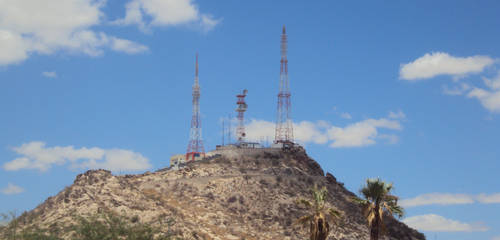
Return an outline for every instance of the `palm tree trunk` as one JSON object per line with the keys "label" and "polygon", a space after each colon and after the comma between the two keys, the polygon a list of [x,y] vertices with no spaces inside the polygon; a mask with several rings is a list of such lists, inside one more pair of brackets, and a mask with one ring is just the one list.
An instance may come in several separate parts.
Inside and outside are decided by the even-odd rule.
{"label": "palm tree trunk", "polygon": [[379,236],[380,222],[379,207],[376,207],[375,210],[375,218],[373,222],[372,222],[370,234],[370,239],[373,240],[378,240]]}
{"label": "palm tree trunk", "polygon": [[329,234],[330,229],[328,223],[324,217],[320,216],[315,216],[314,220],[314,224],[312,221],[311,224],[310,232],[311,234],[310,239],[313,240],[326,240]]}

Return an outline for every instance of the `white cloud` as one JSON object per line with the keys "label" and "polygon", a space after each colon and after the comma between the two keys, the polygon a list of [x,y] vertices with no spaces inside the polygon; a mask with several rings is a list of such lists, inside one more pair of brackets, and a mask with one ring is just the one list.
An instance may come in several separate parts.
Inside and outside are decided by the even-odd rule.
{"label": "white cloud", "polygon": [[131,0],[126,6],[126,10],[125,17],[117,20],[112,23],[122,25],[138,25],[140,29],[147,30],[151,26],[174,26],[184,24],[193,24],[201,27],[204,31],[208,31],[214,28],[221,20],[213,18],[211,15],[200,13],[197,6],[190,0]]}
{"label": "white cloud", "polygon": [[443,85],[443,93],[447,95],[462,95],[466,92],[471,89],[471,86],[469,84],[465,83],[461,83],[457,85],[452,87],[451,88],[445,85],[444,87]]}
{"label": "white cloud", "polygon": [[463,95],[469,98],[474,98],[478,100],[484,108],[493,113],[500,113],[500,69],[495,77],[491,78],[482,77],[484,84],[486,88],[477,87],[463,82],[459,82],[461,77],[471,73],[481,73],[485,68],[499,62],[487,56],[453,57],[446,53],[437,52],[437,53],[426,54],[413,62],[406,64],[402,64],[400,70],[400,78],[403,79],[413,81],[430,78],[440,75],[451,75],[456,83],[451,87],[447,86],[443,86],[443,93],[447,95]]}
{"label": "white cloud", "polygon": [[469,223],[465,223],[458,221],[450,219],[445,218],[441,216],[434,214],[427,214],[418,216],[408,217],[402,221],[411,227],[421,231],[442,232],[468,232],[485,231],[489,230],[489,228],[479,223],[475,224]]}
{"label": "white cloud", "polygon": [[[276,123],[263,120],[259,120],[253,119],[245,126],[246,135],[246,139],[250,140],[251,141],[260,141],[268,139],[271,141],[274,140],[275,134],[275,124]],[[231,124],[234,126],[232,122]]]}
{"label": "white cloud", "polygon": [[384,118],[379,119],[369,119],[354,123],[342,128],[333,126],[329,128],[327,132],[329,139],[333,141],[330,146],[335,148],[342,147],[358,147],[370,145],[375,144],[378,136],[379,138],[379,129],[401,130],[402,128],[398,120],[391,120]]}
{"label": "white cloud", "polygon": [[19,194],[25,191],[24,190],[24,189],[11,183],[8,183],[7,187],[2,189],[1,192],[6,195],[12,195]]}
{"label": "white cloud", "polygon": [[495,193],[497,194],[489,194],[491,195],[484,194],[480,194],[476,197],[477,201],[481,203],[488,204],[500,203],[500,193]]}
{"label": "white cloud", "polygon": [[484,107],[491,112],[500,113],[500,71],[498,71],[497,76],[492,79],[487,78],[483,77],[484,84],[490,89],[486,90],[481,88],[474,87],[467,95],[468,98],[474,98],[478,99],[483,106]]}
{"label": "white cloud", "polygon": [[44,71],[46,72],[42,72],[42,74],[44,77],[51,78],[57,78],[58,75],[57,74],[55,71]]}
{"label": "white cloud", "polygon": [[500,90],[500,70],[499,70],[494,78],[488,78],[484,77],[482,78],[486,86],[493,90]]}
{"label": "white cloud", "polygon": [[62,165],[69,163],[72,168],[102,168],[114,171],[136,171],[151,168],[149,160],[140,154],[129,150],[117,149],[103,149],[95,147],[91,148],[84,147],[77,149],[72,146],[60,147],[61,146],[50,147],[46,147],[44,142],[31,142],[12,149],[21,156],[11,161],[4,164],[3,168],[8,171],[14,171],[22,169],[37,169],[41,171],[45,171],[49,169],[54,165]]}
{"label": "white cloud", "polygon": [[497,237],[494,237],[490,240],[500,240],[500,236],[495,236]]}
{"label": "white cloud", "polygon": [[[308,121],[303,121],[298,123],[294,123],[294,137],[296,141],[302,144],[314,143],[317,144],[329,144],[330,147],[338,148],[343,147],[360,147],[375,144],[377,140],[384,139],[389,143],[397,143],[398,137],[392,134],[380,134],[380,130],[383,129],[395,131],[400,131],[402,127],[399,121],[395,119],[379,118],[381,119],[368,119],[350,124],[344,127],[340,127],[334,126],[325,121],[312,122]],[[264,139],[274,139],[275,129],[275,123],[263,120],[257,120],[253,119],[246,127],[247,139],[253,141],[260,141]]]}
{"label": "white cloud", "polygon": [[303,122],[295,123],[294,126],[294,136],[299,142],[306,143],[312,142],[316,144],[323,144],[327,143],[329,139],[328,138],[327,134],[325,134],[324,127],[326,126],[322,125],[326,122],[319,122],[315,123],[306,121],[301,121]]}
{"label": "white cloud", "polygon": [[346,113],[341,113],[340,116],[341,118],[348,119],[352,119],[352,116],[348,113],[344,112]]}
{"label": "white cloud", "polygon": [[391,144],[395,144],[399,142],[399,137],[397,135],[391,134],[380,134],[378,137],[378,138],[387,140],[387,143]]}
{"label": "white cloud", "polygon": [[111,40],[111,49],[112,49],[119,52],[124,52],[128,54],[135,54],[145,52],[149,50],[146,46],[124,39],[123,39],[112,37]]}
{"label": "white cloud", "polygon": [[393,112],[391,111],[389,112],[389,116],[387,117],[394,119],[405,119],[406,117],[406,116],[400,109],[398,112]]}
{"label": "white cloud", "polygon": [[[90,29],[101,24],[104,14],[101,10],[105,4],[106,0],[48,0],[44,1],[34,0],[2,0],[0,4],[0,65],[7,65],[21,62],[25,60],[33,53],[44,54],[52,54],[61,50],[73,53],[83,53],[92,56],[102,55],[104,48],[110,48],[115,51],[121,51],[127,53],[137,53],[143,51],[127,51],[115,46],[119,40],[130,41],[107,35],[102,32],[96,32]],[[148,48],[134,42],[134,47],[140,46],[143,50]]]}
{"label": "white cloud", "polygon": [[426,194],[423,194],[413,198],[408,199],[404,199],[400,201],[400,205],[407,208],[412,207],[430,205],[449,205],[470,204],[474,203],[491,204],[500,203],[500,193],[471,195],[472,194],[462,194],[440,193],[430,193]]}
{"label": "white cloud", "polygon": [[495,60],[487,56],[481,56],[479,55],[467,57],[455,57],[443,52],[434,52],[432,53],[428,53],[412,62],[406,64],[402,64],[400,68],[400,78],[405,80],[414,81],[426,79],[441,75],[451,75],[457,77],[472,73],[480,73],[488,66],[492,65],[495,61]]}
{"label": "white cloud", "polygon": [[411,207],[427,205],[444,205],[467,204],[471,204],[475,202],[474,197],[470,195],[464,194],[460,194],[438,193],[430,193],[426,194],[420,195],[414,198],[408,199],[404,199],[400,201],[400,205],[404,207]]}
{"label": "white cloud", "polygon": [[24,61],[28,56],[27,50],[28,44],[24,40],[19,34],[15,34],[9,31],[3,30],[0,26],[0,66],[9,64],[18,63]]}
{"label": "white cloud", "polygon": [[467,97],[472,98],[477,98],[483,106],[484,107],[488,110],[492,112],[496,112],[496,113],[500,112],[500,91],[490,91],[479,88],[474,88],[474,89],[470,91],[467,95]]}

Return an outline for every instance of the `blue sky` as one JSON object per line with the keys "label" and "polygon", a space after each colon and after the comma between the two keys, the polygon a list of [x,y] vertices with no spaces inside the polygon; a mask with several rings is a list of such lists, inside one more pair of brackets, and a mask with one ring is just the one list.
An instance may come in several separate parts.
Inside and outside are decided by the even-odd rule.
{"label": "blue sky", "polygon": [[286,25],[289,39],[289,71],[296,138],[319,163],[353,191],[357,191],[367,177],[379,177],[393,183],[407,210],[405,222],[425,232],[429,239],[467,240],[496,240],[500,238],[500,221],[495,213],[500,210],[499,157],[498,137],[500,133],[500,30],[499,3],[495,1],[319,1],[311,4],[301,1],[236,1],[139,0],[115,1],[93,0],[53,0],[41,2],[34,0],[8,0],[0,3],[0,212],[30,210],[71,183],[77,174],[89,168],[104,167],[119,173],[153,170],[167,166],[170,155],[185,152],[188,140],[195,53],[199,52],[203,134],[207,151],[221,143],[221,119],[235,113],[235,95],[243,89],[248,89],[247,131],[250,139],[272,138],[279,82],[280,38],[282,25]]}

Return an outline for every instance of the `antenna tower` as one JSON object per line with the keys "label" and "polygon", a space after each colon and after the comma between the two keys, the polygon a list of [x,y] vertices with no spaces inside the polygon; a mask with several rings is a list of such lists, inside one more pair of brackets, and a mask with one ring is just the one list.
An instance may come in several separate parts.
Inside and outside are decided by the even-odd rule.
{"label": "antenna tower", "polygon": [[245,101],[245,98],[248,91],[245,88],[242,93],[237,95],[237,103],[238,107],[237,107],[236,111],[238,114],[237,118],[238,118],[237,134],[238,140],[239,143],[243,142],[246,135],[244,125],[244,113],[247,109],[247,105]]}
{"label": "antenna tower", "polygon": [[275,133],[275,143],[293,143],[293,128],[290,110],[291,112],[290,90],[289,86],[288,71],[287,48],[287,37],[285,27],[284,25],[281,38],[281,57],[280,80],[280,90],[278,94],[278,113],[276,126]]}
{"label": "antenna tower", "polygon": [[202,137],[202,133],[200,111],[199,104],[200,94],[200,90],[198,74],[198,54],[196,54],[195,80],[192,90],[192,94],[193,98],[192,103],[193,107],[189,141],[187,150],[186,155],[186,161],[191,161],[195,160],[195,157],[205,156],[205,154]]}
{"label": "antenna tower", "polygon": [[228,141],[227,139],[228,144],[231,144],[232,138],[232,123],[231,125],[232,120],[232,116],[230,113],[228,116],[228,126],[227,137]]}

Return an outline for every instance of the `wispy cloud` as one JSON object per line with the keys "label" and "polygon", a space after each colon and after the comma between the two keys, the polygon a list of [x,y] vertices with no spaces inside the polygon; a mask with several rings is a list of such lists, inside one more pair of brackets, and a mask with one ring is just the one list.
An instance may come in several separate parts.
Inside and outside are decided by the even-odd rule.
{"label": "wispy cloud", "polygon": [[25,191],[24,190],[24,189],[18,186],[11,183],[8,183],[7,187],[4,188],[0,190],[3,194],[8,195],[12,195],[19,194]]}
{"label": "wispy cloud", "polygon": [[495,193],[497,194],[489,194],[491,195],[485,194],[480,194],[476,196],[476,200],[481,203],[486,204],[493,204],[500,203],[500,193]]}
{"label": "wispy cloud", "polygon": [[479,55],[467,57],[458,57],[452,56],[447,53],[439,52],[435,52],[431,53],[428,53],[412,62],[400,65],[400,78],[404,80],[415,81],[432,78],[439,75],[449,75],[457,77],[473,73],[480,73],[488,66],[492,65],[495,61],[495,60],[487,56],[481,56]]}
{"label": "wispy cloud", "polygon": [[351,114],[350,114],[346,112],[342,113],[340,115],[341,118],[348,119],[352,119],[352,118]]}
{"label": "wispy cloud", "polygon": [[[328,138],[332,141],[330,146],[335,148],[344,147],[358,147],[371,145],[375,144],[380,135],[379,132],[381,129],[394,130],[398,131],[402,129],[400,122],[396,120],[392,120],[385,118],[378,119],[368,119],[350,124],[344,127],[331,126],[327,131]],[[389,136],[393,136],[393,134],[384,134],[385,137]]]}
{"label": "wispy cloud", "polygon": [[40,171],[46,171],[54,165],[64,165],[69,163],[71,168],[87,168],[96,169],[101,168],[113,171],[136,171],[149,169],[151,166],[148,159],[139,153],[128,150],[120,149],[103,149],[95,147],[91,148],[81,147],[83,148],[75,148],[72,146],[64,146],[46,147],[45,142],[30,142],[14,148],[12,150],[21,156],[4,164],[3,168],[8,171],[15,171],[23,169],[36,169]]}
{"label": "wispy cloud", "polygon": [[400,205],[407,208],[410,207],[420,206],[427,205],[445,205],[466,204],[470,204],[474,203],[474,197],[466,194],[460,194],[438,193],[430,193],[426,194],[420,195],[414,198],[408,199],[404,199],[400,201]]}
{"label": "wispy cloud", "polygon": [[415,198],[404,199],[400,201],[400,205],[407,208],[420,206],[431,205],[454,205],[467,204],[480,203],[487,204],[500,203],[500,193],[490,194],[481,194],[477,195],[463,194],[439,193],[427,193],[429,194],[424,194],[414,197]]}
{"label": "wispy cloud", "polygon": [[42,76],[49,78],[57,78],[58,76],[56,72],[54,71],[44,71],[43,73],[42,71]]}
{"label": "wispy cloud", "polygon": [[406,116],[400,109],[399,111],[395,112],[390,111],[389,114],[389,116],[387,117],[394,119],[405,119],[406,117]]}
{"label": "wispy cloud", "polygon": [[456,96],[465,94],[465,93],[471,89],[471,87],[469,84],[465,83],[459,83],[461,84],[457,84],[454,86],[450,87],[446,85],[443,86],[443,92],[445,95],[449,95]]}
{"label": "wispy cloud", "polygon": [[409,226],[416,229],[421,231],[442,232],[482,232],[487,231],[490,229],[481,223],[466,223],[455,220],[450,219],[434,214],[428,214],[424,215],[420,215],[406,218],[402,221]]}
{"label": "wispy cloud", "polygon": [[495,236],[497,237],[494,237],[490,240],[500,240],[500,236]]}
{"label": "wispy cloud", "polygon": [[492,112],[500,113],[500,69],[494,78],[489,78],[483,77],[484,82],[488,89],[483,88],[475,87],[466,95],[470,98],[475,98],[479,100],[482,105],[487,109]]}
{"label": "wispy cloud", "polygon": [[[294,123],[293,127],[295,140],[303,144],[313,143],[316,144],[327,144],[331,147],[335,148],[354,147],[361,147],[375,144],[380,140],[388,140],[385,142],[393,144],[398,141],[398,137],[390,132],[403,130],[401,123],[398,119],[392,118],[383,118],[375,119],[368,119],[352,123],[342,127],[335,126],[325,121],[319,121],[315,122],[305,121]],[[246,126],[247,138],[253,141],[259,141],[263,139],[274,139],[274,133],[275,123],[263,120],[253,120]],[[401,112],[397,114],[392,113],[394,116],[400,117],[405,114]],[[379,133],[382,131],[389,131],[389,133]]]}
{"label": "wispy cloud", "polygon": [[464,82],[462,78],[469,74],[475,74],[482,73],[486,68],[491,66],[493,69],[497,69],[497,64],[499,61],[488,56],[482,56],[478,55],[469,57],[455,57],[448,54],[439,52],[437,53],[426,54],[412,62],[406,64],[402,64],[400,70],[400,78],[409,81],[416,81],[424,79],[432,78],[439,75],[449,75],[454,80],[450,87],[447,85],[443,86],[443,93],[447,95],[461,96],[461,95],[478,100],[484,108],[493,113],[500,113],[500,69],[495,76],[493,77],[480,76],[483,80],[484,86],[480,88],[477,83],[472,84]]}
{"label": "wispy cloud", "polygon": [[129,54],[136,54],[148,51],[150,49],[149,48],[141,44],[139,44],[129,40],[117,38],[115,37],[111,37],[110,40],[111,49],[112,49],[118,52],[123,52]]}
{"label": "wispy cloud", "polygon": [[140,0],[133,0],[126,4],[125,16],[123,18],[113,21],[113,24],[120,25],[137,25],[142,31],[148,31],[153,26],[163,26],[161,27],[189,24],[200,27],[204,31],[208,31],[212,29],[221,22],[221,19],[217,19],[209,14],[200,13],[198,6],[190,0],[166,0],[162,1]]}

